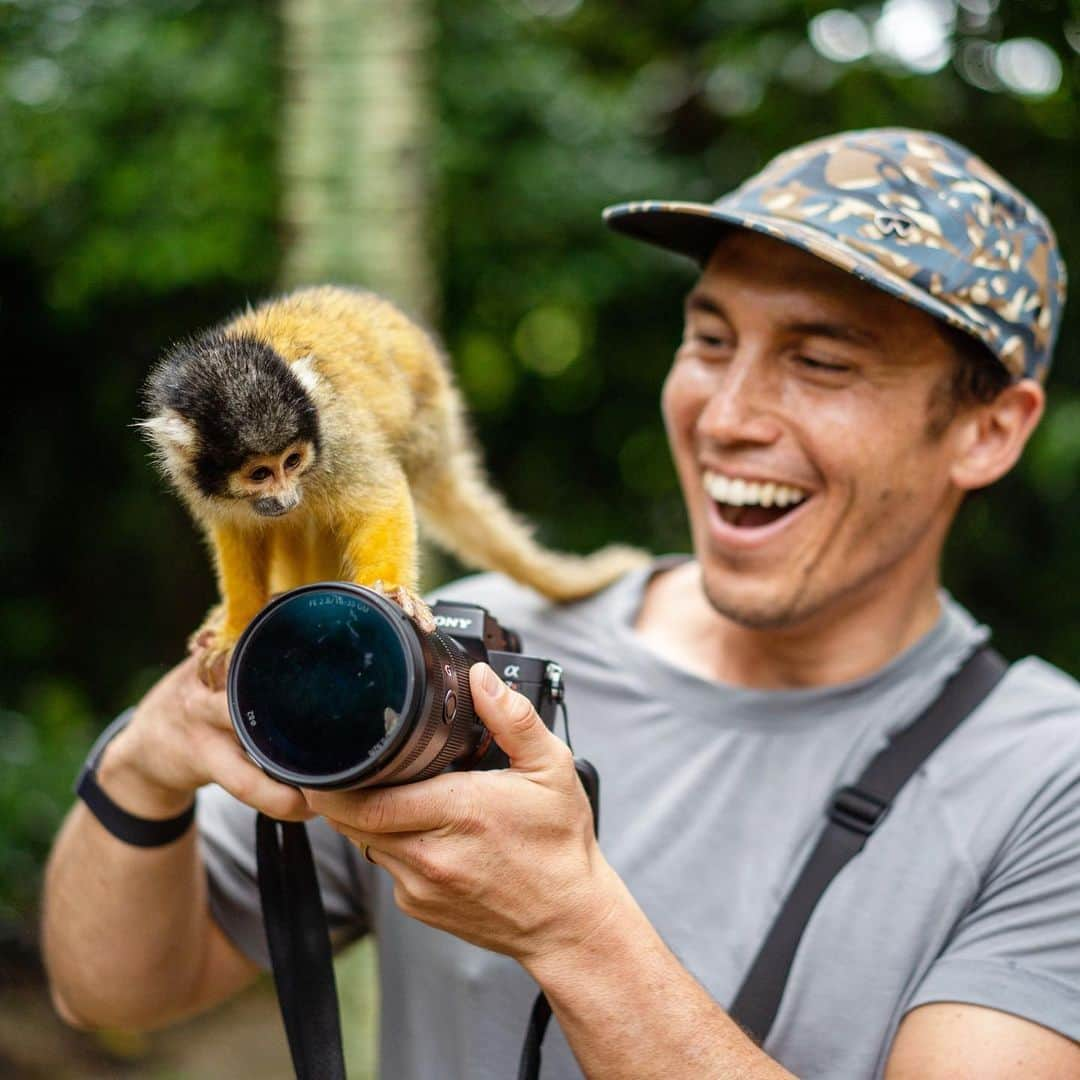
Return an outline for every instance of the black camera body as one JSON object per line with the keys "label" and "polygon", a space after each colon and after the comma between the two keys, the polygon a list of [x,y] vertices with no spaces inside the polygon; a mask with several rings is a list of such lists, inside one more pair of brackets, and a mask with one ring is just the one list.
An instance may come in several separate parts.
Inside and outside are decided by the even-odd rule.
{"label": "black camera body", "polygon": [[[504,627],[483,607],[439,600],[431,607],[440,636],[452,638],[474,662],[486,662],[506,684],[527,698],[550,731],[553,727],[557,706],[563,700],[562,668],[555,662],[522,654],[520,637],[513,631]],[[508,767],[507,758],[494,742],[486,728],[476,719],[478,741],[472,757],[453,767],[463,769],[487,769]]]}
{"label": "black camera body", "polygon": [[384,595],[348,582],[324,582],[300,587],[275,598],[255,618],[238,641],[230,664],[227,689],[233,727],[246,752],[264,772],[283,783],[318,789],[339,789],[411,782],[448,770],[506,768],[508,761],[474,711],[467,672],[474,663],[486,661],[504,681],[527,697],[550,730],[563,693],[561,667],[549,660],[522,654],[520,638],[481,606],[440,601],[432,608],[438,631],[425,635]]}

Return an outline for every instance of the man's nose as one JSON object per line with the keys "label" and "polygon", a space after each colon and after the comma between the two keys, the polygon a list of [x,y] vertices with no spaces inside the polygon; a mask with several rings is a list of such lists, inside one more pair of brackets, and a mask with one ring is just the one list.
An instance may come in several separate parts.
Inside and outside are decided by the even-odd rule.
{"label": "man's nose", "polygon": [[750,347],[740,347],[722,371],[697,421],[698,432],[704,438],[721,445],[732,445],[740,443],[769,444],[780,436],[780,425],[777,416],[780,392],[775,375],[764,356]]}

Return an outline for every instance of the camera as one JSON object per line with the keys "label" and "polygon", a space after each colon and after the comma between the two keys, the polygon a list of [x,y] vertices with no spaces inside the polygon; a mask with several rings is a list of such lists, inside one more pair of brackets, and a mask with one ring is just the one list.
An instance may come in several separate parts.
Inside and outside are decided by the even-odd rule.
{"label": "camera", "polygon": [[474,662],[486,661],[505,682],[526,696],[550,730],[563,695],[562,673],[558,663],[521,654],[521,640],[481,606],[439,601],[432,608],[438,630],[430,635],[419,630],[397,604],[375,591],[345,581],[306,585],[277,596],[253,619],[237,643],[228,671],[227,695],[232,724],[245,751],[264,772],[283,783],[317,789],[339,789],[396,784],[424,779],[446,770],[506,768],[508,761],[474,711],[467,673]]}

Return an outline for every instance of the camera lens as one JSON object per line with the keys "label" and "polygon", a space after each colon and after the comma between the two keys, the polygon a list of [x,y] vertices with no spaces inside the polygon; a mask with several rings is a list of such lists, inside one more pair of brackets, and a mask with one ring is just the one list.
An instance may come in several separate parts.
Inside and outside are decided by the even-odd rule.
{"label": "camera lens", "polygon": [[239,640],[229,669],[228,698],[234,727],[248,754],[270,775],[286,783],[319,788],[339,788],[409,780],[436,773],[467,753],[483,729],[475,722],[468,687],[468,657],[456,644],[437,635],[422,635],[395,604],[371,590],[345,583],[325,583],[300,588],[276,598],[256,617]]}

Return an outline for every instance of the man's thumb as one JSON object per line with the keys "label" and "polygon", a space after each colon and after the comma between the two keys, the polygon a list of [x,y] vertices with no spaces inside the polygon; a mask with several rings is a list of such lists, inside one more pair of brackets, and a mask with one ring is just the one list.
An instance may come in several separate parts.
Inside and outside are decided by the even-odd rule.
{"label": "man's thumb", "polygon": [[527,698],[507,686],[486,663],[477,663],[470,669],[470,686],[477,715],[491,732],[497,744],[510,759],[512,767],[526,770],[539,768],[550,763],[553,738]]}

